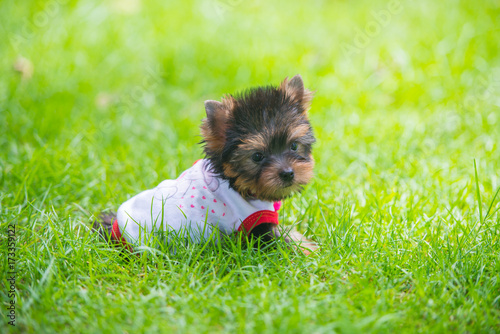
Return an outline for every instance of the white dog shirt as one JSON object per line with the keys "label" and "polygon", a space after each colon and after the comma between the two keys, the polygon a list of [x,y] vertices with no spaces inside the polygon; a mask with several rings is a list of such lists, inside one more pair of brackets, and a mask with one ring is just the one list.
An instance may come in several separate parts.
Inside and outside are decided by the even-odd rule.
{"label": "white dog shirt", "polygon": [[237,192],[229,186],[229,182],[218,177],[210,171],[208,160],[203,159],[197,161],[193,166],[184,172],[175,180],[166,180],[162,182],[155,188],[144,191],[129,199],[120,206],[117,213],[117,218],[114,223],[112,237],[122,241],[122,233],[127,242],[134,245],[144,245],[149,243],[150,239],[163,234],[162,240],[170,233],[180,234],[184,237],[188,237],[195,242],[200,242],[209,238],[215,228],[225,234],[229,234],[239,231],[248,232],[261,223],[269,223],[278,224],[278,211],[282,202],[269,202],[258,200],[246,200]]}

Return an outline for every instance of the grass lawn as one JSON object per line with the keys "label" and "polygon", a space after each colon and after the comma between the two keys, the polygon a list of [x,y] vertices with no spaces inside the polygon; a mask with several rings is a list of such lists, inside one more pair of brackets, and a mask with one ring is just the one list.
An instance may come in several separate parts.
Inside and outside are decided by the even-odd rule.
{"label": "grass lawn", "polygon": [[[207,0],[191,1],[89,0],[7,1],[0,2],[0,250],[0,332],[205,333],[219,332],[270,333],[500,333],[500,5],[497,0],[461,1],[277,1]],[[201,157],[199,126],[204,114],[203,102],[256,85],[275,84],[300,72],[307,87],[315,91],[310,117],[318,141],[314,148],[315,178],[303,193],[284,202],[280,222],[296,228],[323,246],[316,255],[307,257],[279,246],[275,249],[257,251],[240,245],[189,245],[175,253],[144,248],[141,256],[128,263],[90,231],[91,222],[101,210],[116,210],[126,199],[180,173]]]}

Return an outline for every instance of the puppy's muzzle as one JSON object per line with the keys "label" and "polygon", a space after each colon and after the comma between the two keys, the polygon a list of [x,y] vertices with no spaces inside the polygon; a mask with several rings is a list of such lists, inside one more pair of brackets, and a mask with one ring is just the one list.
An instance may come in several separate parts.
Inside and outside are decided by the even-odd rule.
{"label": "puppy's muzzle", "polygon": [[283,169],[279,174],[280,179],[286,184],[288,185],[291,184],[294,178],[294,172],[292,168],[285,168],[287,169]]}

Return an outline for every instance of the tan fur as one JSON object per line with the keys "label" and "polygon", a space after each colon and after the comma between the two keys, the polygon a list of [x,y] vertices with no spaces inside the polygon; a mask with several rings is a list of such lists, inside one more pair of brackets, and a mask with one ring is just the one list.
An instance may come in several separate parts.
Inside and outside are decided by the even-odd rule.
{"label": "tan fur", "polygon": [[213,127],[210,127],[209,121],[208,117],[203,119],[201,127],[201,134],[205,141],[206,145],[208,149],[214,152],[221,152],[224,147],[226,139],[225,134],[228,124],[228,120],[234,108],[236,101],[232,96],[225,96],[219,106],[215,108],[214,114],[214,118],[212,121]]}
{"label": "tan fur", "polygon": [[311,161],[309,162],[297,162],[293,164],[293,168],[295,172],[295,182],[299,184],[305,185],[306,184],[310,181],[314,174],[313,172],[314,162],[314,161],[311,155]]}
{"label": "tan fur", "polygon": [[288,137],[289,142],[292,142],[299,139],[300,138],[306,136],[310,130],[310,126],[305,124],[301,124],[293,128],[293,132],[290,133]]}
{"label": "tan fur", "polygon": [[252,180],[246,180],[240,177],[241,178],[237,178],[234,184],[234,185],[239,192],[244,196],[248,196],[250,194],[257,194],[257,189],[254,181]]}
{"label": "tan fur", "polygon": [[282,169],[278,166],[267,167],[262,173],[257,183],[257,191],[256,196],[263,199],[270,201],[276,201],[288,197],[294,193],[300,190],[301,185],[296,182],[294,182],[291,186],[284,188],[281,180],[279,177],[279,173]]}
{"label": "tan fur", "polygon": [[219,152],[223,149],[225,141],[225,137],[221,135],[221,134],[211,130],[208,124],[208,120],[207,119],[203,119],[201,127],[201,134],[205,141],[206,145],[207,148],[211,151],[215,152]]}
{"label": "tan fur", "polygon": [[243,139],[241,144],[240,147],[242,150],[251,151],[265,151],[267,147],[267,142],[266,144],[265,136],[262,134],[258,134],[256,135],[250,136]]}
{"label": "tan fur", "polygon": [[[294,100],[300,102],[306,114],[310,107],[313,96],[313,92],[309,91],[310,90],[304,88],[300,75],[296,75],[291,79],[289,81],[287,76],[280,85],[280,89],[283,91]],[[299,86],[293,85],[294,82],[299,82],[302,84]]]}
{"label": "tan fur", "polygon": [[233,169],[231,164],[229,163],[225,163],[223,164],[224,174],[228,177],[233,178],[238,176],[238,175]]}
{"label": "tan fur", "polygon": [[222,99],[222,104],[226,107],[224,108],[230,112],[235,108],[237,102],[233,96],[229,95],[225,95]]}
{"label": "tan fur", "polygon": [[[290,79],[286,78],[277,89],[257,89],[237,99],[230,95],[224,96],[221,102],[210,100],[204,102],[208,118],[202,121],[201,131],[205,145],[205,152],[215,165],[215,171],[230,181],[231,186],[244,197],[272,202],[281,200],[300,192],[313,176],[314,160],[310,154],[312,145],[315,140],[307,116],[313,93],[305,88],[300,74]],[[301,245],[297,248],[308,255],[317,248],[315,244],[305,239],[298,231],[293,231],[287,236]],[[257,152],[262,153],[266,159],[261,162],[252,160],[252,155]],[[294,141],[298,144],[297,149],[291,147]],[[240,129],[248,124],[248,131]],[[257,119],[247,119],[255,115]],[[264,233],[262,229],[255,233]],[[291,170],[293,175],[287,174]],[[273,109],[267,110],[271,105]],[[226,139],[226,134],[231,137]]]}

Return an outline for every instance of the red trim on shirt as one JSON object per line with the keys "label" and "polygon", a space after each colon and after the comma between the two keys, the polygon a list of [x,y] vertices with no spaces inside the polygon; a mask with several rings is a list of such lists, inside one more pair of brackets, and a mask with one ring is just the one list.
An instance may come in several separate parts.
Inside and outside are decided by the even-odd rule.
{"label": "red trim on shirt", "polygon": [[244,232],[248,233],[254,228],[262,223],[266,223],[279,224],[278,219],[278,212],[267,210],[262,210],[254,213],[247,217],[242,223],[238,229],[239,232],[245,231]]}
{"label": "red trim on shirt", "polygon": [[122,235],[118,224],[117,219],[115,219],[112,227],[111,236],[111,241],[112,239],[115,243],[123,245],[124,247],[130,251],[132,251],[132,247],[128,244],[126,240]]}

